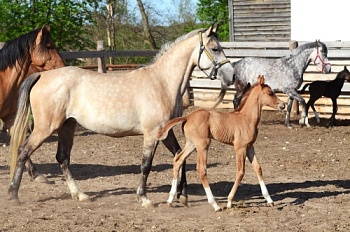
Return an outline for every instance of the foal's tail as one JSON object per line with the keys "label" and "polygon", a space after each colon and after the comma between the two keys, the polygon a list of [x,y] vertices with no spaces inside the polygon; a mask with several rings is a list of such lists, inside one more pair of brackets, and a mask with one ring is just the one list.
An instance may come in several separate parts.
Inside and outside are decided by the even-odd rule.
{"label": "foal's tail", "polygon": [[157,138],[160,140],[164,140],[168,135],[169,130],[175,126],[181,123],[183,123],[187,121],[187,117],[177,117],[179,118],[175,118],[167,122],[158,132]]}
{"label": "foal's tail", "polygon": [[312,84],[310,83],[307,84],[306,83],[300,91],[300,93],[304,93],[306,88]]}
{"label": "foal's tail", "polygon": [[18,148],[25,140],[29,122],[30,108],[29,96],[32,86],[36,83],[40,76],[40,73],[34,73],[25,79],[20,88],[19,92],[19,96],[16,116],[11,130],[10,151],[11,156],[10,173],[10,180],[12,180],[14,175],[15,168],[17,163],[18,155]]}

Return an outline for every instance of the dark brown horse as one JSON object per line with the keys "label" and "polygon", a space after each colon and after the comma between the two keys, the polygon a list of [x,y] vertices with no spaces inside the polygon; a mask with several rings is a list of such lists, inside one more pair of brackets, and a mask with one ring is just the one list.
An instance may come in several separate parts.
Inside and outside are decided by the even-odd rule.
{"label": "dark brown horse", "polygon": [[[13,40],[6,42],[0,51],[0,117],[4,124],[5,128],[10,129],[13,123],[16,113],[19,88],[21,84],[31,73],[59,68],[64,66],[64,63],[50,36],[50,28],[46,25],[41,28],[36,29]],[[36,179],[40,181],[45,181],[40,174],[35,168],[29,159],[26,166],[32,179]]]}
{"label": "dark brown horse", "polygon": [[228,113],[202,109],[193,112],[187,116],[173,119],[166,123],[163,128],[159,131],[158,136],[161,140],[166,138],[169,130],[176,125],[182,123],[183,132],[186,139],[186,144],[182,152],[175,156],[174,161],[173,178],[171,190],[169,194],[168,203],[172,204],[175,195],[177,191],[178,174],[187,157],[195,150],[197,151],[197,170],[209,202],[217,212],[221,207],[217,204],[211,191],[207,177],[207,159],[211,138],[226,144],[233,145],[236,155],[236,168],[237,172],[235,181],[228,198],[227,208],[231,208],[233,199],[245,172],[245,161],[247,156],[252,165],[255,172],[258,178],[262,193],[269,204],[274,204],[268,192],[263,180],[261,167],[256,157],[253,145],[258,135],[258,125],[261,117],[262,107],[267,106],[280,109],[284,109],[284,104],[274,93],[269,86],[264,84],[264,80],[263,76],[259,76],[257,81],[243,97],[243,101],[235,111]]}
{"label": "dark brown horse", "polygon": [[305,90],[309,85],[310,98],[306,105],[306,113],[305,124],[309,127],[308,118],[308,110],[310,105],[314,113],[318,123],[320,120],[318,113],[315,108],[314,104],[317,100],[323,96],[326,97],[331,98],[332,102],[333,108],[332,114],[329,120],[327,127],[334,126],[335,120],[335,116],[338,110],[337,103],[337,99],[341,93],[341,90],[344,84],[344,81],[350,82],[350,73],[345,65],[343,70],[338,73],[335,79],[331,81],[315,81],[311,83],[307,84],[302,88],[301,93],[305,91]]}

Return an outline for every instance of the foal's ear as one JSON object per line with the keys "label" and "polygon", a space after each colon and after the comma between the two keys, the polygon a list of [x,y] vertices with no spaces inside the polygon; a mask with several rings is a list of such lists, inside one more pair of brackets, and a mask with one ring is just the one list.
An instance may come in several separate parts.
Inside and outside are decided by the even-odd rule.
{"label": "foal's ear", "polygon": [[45,24],[44,26],[43,24],[42,30],[46,31],[50,31],[50,26],[49,26]]}
{"label": "foal's ear", "polygon": [[264,75],[259,75],[258,78],[258,82],[260,85],[264,85],[265,83]]}

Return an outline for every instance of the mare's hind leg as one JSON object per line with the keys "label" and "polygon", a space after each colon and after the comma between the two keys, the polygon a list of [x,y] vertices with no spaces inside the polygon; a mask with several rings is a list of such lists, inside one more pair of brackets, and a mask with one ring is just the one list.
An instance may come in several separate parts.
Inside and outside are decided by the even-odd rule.
{"label": "mare's hind leg", "polygon": [[267,189],[265,184],[263,180],[261,165],[259,163],[255,154],[255,151],[253,146],[249,148],[248,151],[247,155],[249,160],[252,164],[254,171],[256,174],[258,178],[261,189],[262,194],[263,196],[267,201],[269,205],[273,206],[273,201],[270,196]]}
{"label": "mare's hind leg", "polygon": [[25,164],[25,166],[30,177],[32,181],[34,181],[40,183],[49,183],[48,179],[36,169],[35,165],[32,162],[30,158],[29,158]]}
{"label": "mare's hind leg", "polygon": [[290,114],[292,107],[293,100],[297,100],[300,104],[302,108],[301,119],[300,117],[299,124],[301,125],[305,124],[306,108],[306,104],[304,99],[293,89],[288,89],[284,91],[289,95],[288,102],[287,110],[286,119],[285,123],[288,128],[291,128],[290,123]]}
{"label": "mare's hind leg", "polygon": [[137,190],[137,194],[138,198],[142,201],[142,206],[146,207],[151,206],[152,206],[152,202],[149,199],[146,194],[146,183],[151,169],[154,156],[156,150],[159,143],[157,139],[156,139],[151,136],[147,136],[145,133],[144,138],[143,151],[141,165],[141,178],[139,186]]}
{"label": "mare's hind leg", "polygon": [[[186,161],[184,161],[181,171],[181,180],[179,185],[178,188],[177,198],[179,199],[182,204],[187,205],[188,201],[187,187],[186,172]],[[181,152],[181,148],[176,138],[172,129],[168,132],[168,136],[166,139],[162,141],[168,150],[172,153],[174,157]]]}
{"label": "mare's hind leg", "polygon": [[74,179],[73,178],[69,168],[70,160],[70,155],[73,144],[74,134],[76,123],[75,119],[67,119],[64,123],[57,131],[58,135],[58,146],[56,155],[56,159],[59,164],[64,175],[72,197],[72,199],[77,199],[80,201],[88,200],[90,198],[79,189]]}
{"label": "mare's hind leg", "polygon": [[13,179],[12,180],[10,186],[8,190],[9,200],[12,200],[19,204],[18,193],[19,189],[22,178],[23,173],[25,164],[29,158],[32,153],[38,148],[39,148],[46,138],[50,136],[52,132],[42,133],[34,130],[33,132],[27,139],[23,145],[19,147],[19,153],[15,170]]}
{"label": "mare's hind leg", "polygon": [[[169,205],[171,205],[176,194],[177,194],[178,178],[180,169],[184,169],[184,166],[186,158],[195,150],[195,146],[191,143],[188,141],[186,141],[186,144],[183,150],[178,154],[174,157],[173,166],[173,176],[172,185],[171,189],[169,193],[169,197],[167,201]],[[187,200],[186,203],[185,205],[187,206]]]}

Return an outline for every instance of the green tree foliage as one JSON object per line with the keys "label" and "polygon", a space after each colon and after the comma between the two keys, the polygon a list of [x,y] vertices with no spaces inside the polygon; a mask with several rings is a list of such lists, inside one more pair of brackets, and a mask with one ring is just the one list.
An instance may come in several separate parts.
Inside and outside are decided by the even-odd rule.
{"label": "green tree foliage", "polygon": [[49,25],[51,28],[52,37],[54,38],[55,43],[60,50],[81,49],[85,48],[91,44],[89,36],[85,34],[84,25],[92,24],[92,18],[89,10],[93,1],[75,0],[59,0],[55,1],[49,0],[0,0],[0,41],[7,41],[15,38],[45,24]]}
{"label": "green tree foliage", "polygon": [[228,1],[226,0],[199,0],[197,6],[197,15],[199,19],[203,22],[208,24],[209,25],[215,22],[218,22],[220,26],[219,33],[220,40],[224,41],[228,41],[229,39],[229,18]]}

